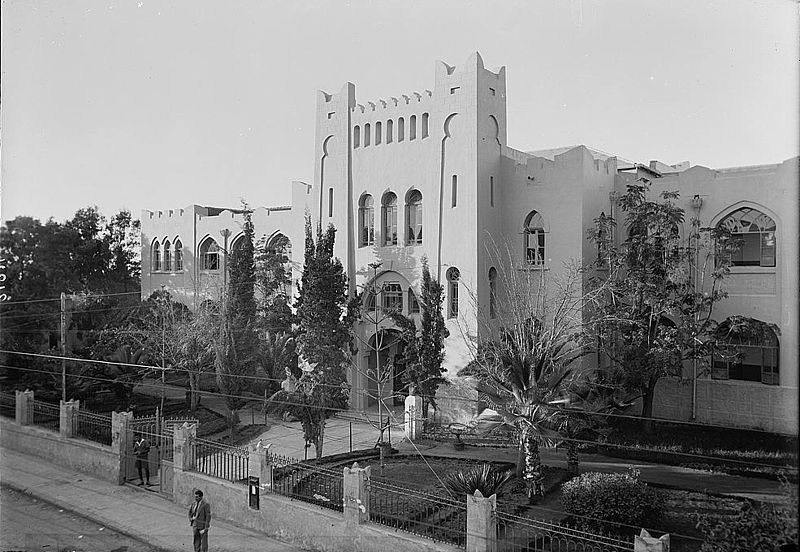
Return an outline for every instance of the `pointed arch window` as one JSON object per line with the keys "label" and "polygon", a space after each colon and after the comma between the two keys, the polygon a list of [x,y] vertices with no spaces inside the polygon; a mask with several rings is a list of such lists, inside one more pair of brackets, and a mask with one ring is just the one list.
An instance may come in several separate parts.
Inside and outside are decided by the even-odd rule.
{"label": "pointed arch window", "polygon": [[161,271],[161,258],[160,243],[156,241],[153,244],[151,250],[151,271],[156,272]]}
{"label": "pointed arch window", "polygon": [[176,239],[174,246],[174,256],[175,272],[183,272],[183,248],[182,243],[180,239]]}
{"label": "pointed arch window", "polygon": [[458,316],[459,308],[459,288],[460,272],[456,267],[452,267],[447,270],[446,275],[448,291],[447,302],[447,314],[448,318],[455,318]]}
{"label": "pointed arch window", "polygon": [[363,194],[359,202],[358,218],[359,222],[359,247],[374,245],[374,200],[370,194]]}
{"label": "pointed arch window", "polygon": [[397,197],[393,192],[388,192],[383,196],[382,205],[382,242],[384,246],[393,245],[398,245],[397,218]]}
{"label": "pointed arch window", "polygon": [[172,270],[172,257],[171,244],[169,240],[165,240],[163,247],[163,267],[164,271],[171,272]]}
{"label": "pointed arch window", "polygon": [[524,239],[524,249],[526,262],[531,265],[545,265],[545,237],[544,222],[542,216],[535,210],[529,213],[525,220],[523,233]]}
{"label": "pointed arch window", "polygon": [[421,314],[421,307],[416,295],[411,287],[409,287],[407,292],[408,298],[408,304],[409,314]]}
{"label": "pointed arch window", "polygon": [[719,223],[718,228],[729,232],[738,243],[737,249],[730,254],[731,266],[749,266],[776,267],[776,225],[773,219],[757,209],[745,207],[733,212]]}
{"label": "pointed arch window", "polygon": [[406,212],[406,245],[415,245],[422,244],[422,231],[423,227],[422,218],[422,194],[417,190],[413,190],[407,195]]}
{"label": "pointed arch window", "polygon": [[220,270],[220,249],[217,243],[214,239],[209,237],[202,242],[200,246],[200,266],[201,270]]}

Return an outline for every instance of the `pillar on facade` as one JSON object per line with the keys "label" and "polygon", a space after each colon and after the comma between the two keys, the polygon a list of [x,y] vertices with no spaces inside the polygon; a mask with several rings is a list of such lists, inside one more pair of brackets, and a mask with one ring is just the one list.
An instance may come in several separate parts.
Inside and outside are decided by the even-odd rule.
{"label": "pillar on facade", "polygon": [[174,432],[173,445],[174,449],[173,460],[173,466],[175,470],[186,471],[194,471],[195,467],[195,460],[194,447],[191,442],[196,436],[197,424],[189,424],[185,421],[182,426],[174,426]]}
{"label": "pillar on facade", "polygon": [[127,456],[129,433],[129,424],[133,417],[133,412],[112,412],[111,426],[112,440],[111,449],[118,459],[118,474],[117,481],[121,486],[124,482],[127,465]]}
{"label": "pillar on facade", "polygon": [[421,435],[423,426],[422,411],[422,398],[416,395],[412,393],[405,400],[405,436],[410,441],[416,441]]}
{"label": "pillar on facade", "polygon": [[76,400],[65,401],[61,400],[60,403],[60,408],[59,425],[60,435],[64,437],[73,437],[77,430],[77,419],[80,401]]}
{"label": "pillar on facade", "polygon": [[361,524],[369,521],[369,516],[370,510],[368,488],[371,470],[369,466],[363,469],[355,462],[351,468],[347,467],[343,468],[343,477],[344,515],[346,523],[355,524]]}
{"label": "pillar on facade", "polygon": [[18,424],[23,425],[30,425],[34,422],[32,418],[33,410],[34,392],[30,390],[24,391],[16,391],[15,404],[15,419]]}
{"label": "pillar on facade", "polygon": [[495,552],[497,548],[496,503],[496,493],[488,497],[484,497],[480,491],[476,490],[474,495],[467,494],[467,522],[466,531],[467,535],[466,548],[467,552]]}

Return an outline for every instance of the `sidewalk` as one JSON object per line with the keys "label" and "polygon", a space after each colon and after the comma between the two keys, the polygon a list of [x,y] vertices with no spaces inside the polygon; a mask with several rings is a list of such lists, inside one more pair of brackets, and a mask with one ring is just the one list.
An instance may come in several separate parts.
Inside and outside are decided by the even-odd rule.
{"label": "sidewalk", "polygon": [[[73,471],[37,458],[3,448],[0,452],[0,483],[103,524],[114,530],[155,547],[172,552],[193,550],[191,531],[184,508],[155,493],[124,485],[120,486],[96,479],[89,475]],[[214,518],[214,497],[208,496],[212,511],[212,524],[209,533],[210,548],[216,551],[231,552],[289,552],[303,549],[276,540],[256,531],[235,526]],[[187,508],[191,497],[186,497]]]}

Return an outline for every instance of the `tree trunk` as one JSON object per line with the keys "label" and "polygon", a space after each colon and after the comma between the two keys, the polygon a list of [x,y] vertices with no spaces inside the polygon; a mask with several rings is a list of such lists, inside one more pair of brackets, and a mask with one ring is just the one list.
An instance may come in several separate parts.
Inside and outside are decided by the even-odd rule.
{"label": "tree trunk", "polygon": [[522,447],[524,455],[524,463],[523,476],[526,486],[529,501],[534,501],[540,498],[544,495],[544,491],[543,486],[544,476],[540,453],[538,440],[531,428],[525,427],[522,436]]}
{"label": "tree trunk", "polygon": [[655,385],[647,385],[642,390],[642,399],[641,428],[643,433],[650,434],[653,432],[654,427],[653,422],[651,419],[653,415],[653,406]]}
{"label": "tree trunk", "polygon": [[198,406],[200,401],[199,390],[199,381],[200,377],[199,374],[194,373],[194,374],[190,372],[188,376],[190,396],[190,402],[189,407],[191,412],[195,412]]}
{"label": "tree trunk", "polygon": [[314,444],[315,448],[316,457],[318,460],[322,457],[323,453],[324,430],[325,428],[325,419],[323,418],[321,422],[321,425],[319,429],[319,433],[316,440]]}
{"label": "tree trunk", "polygon": [[579,463],[578,448],[577,444],[573,441],[568,441],[566,445],[567,470],[568,474],[572,477],[579,475]]}

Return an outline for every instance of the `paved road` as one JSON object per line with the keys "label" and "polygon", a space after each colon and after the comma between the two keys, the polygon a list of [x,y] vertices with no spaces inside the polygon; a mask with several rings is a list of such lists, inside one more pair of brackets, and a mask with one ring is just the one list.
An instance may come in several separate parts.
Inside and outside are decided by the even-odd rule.
{"label": "paved road", "polygon": [[67,510],[61,509],[4,486],[0,490],[0,550],[7,551],[87,552],[103,551],[118,552],[154,552],[158,550],[114,531]]}

